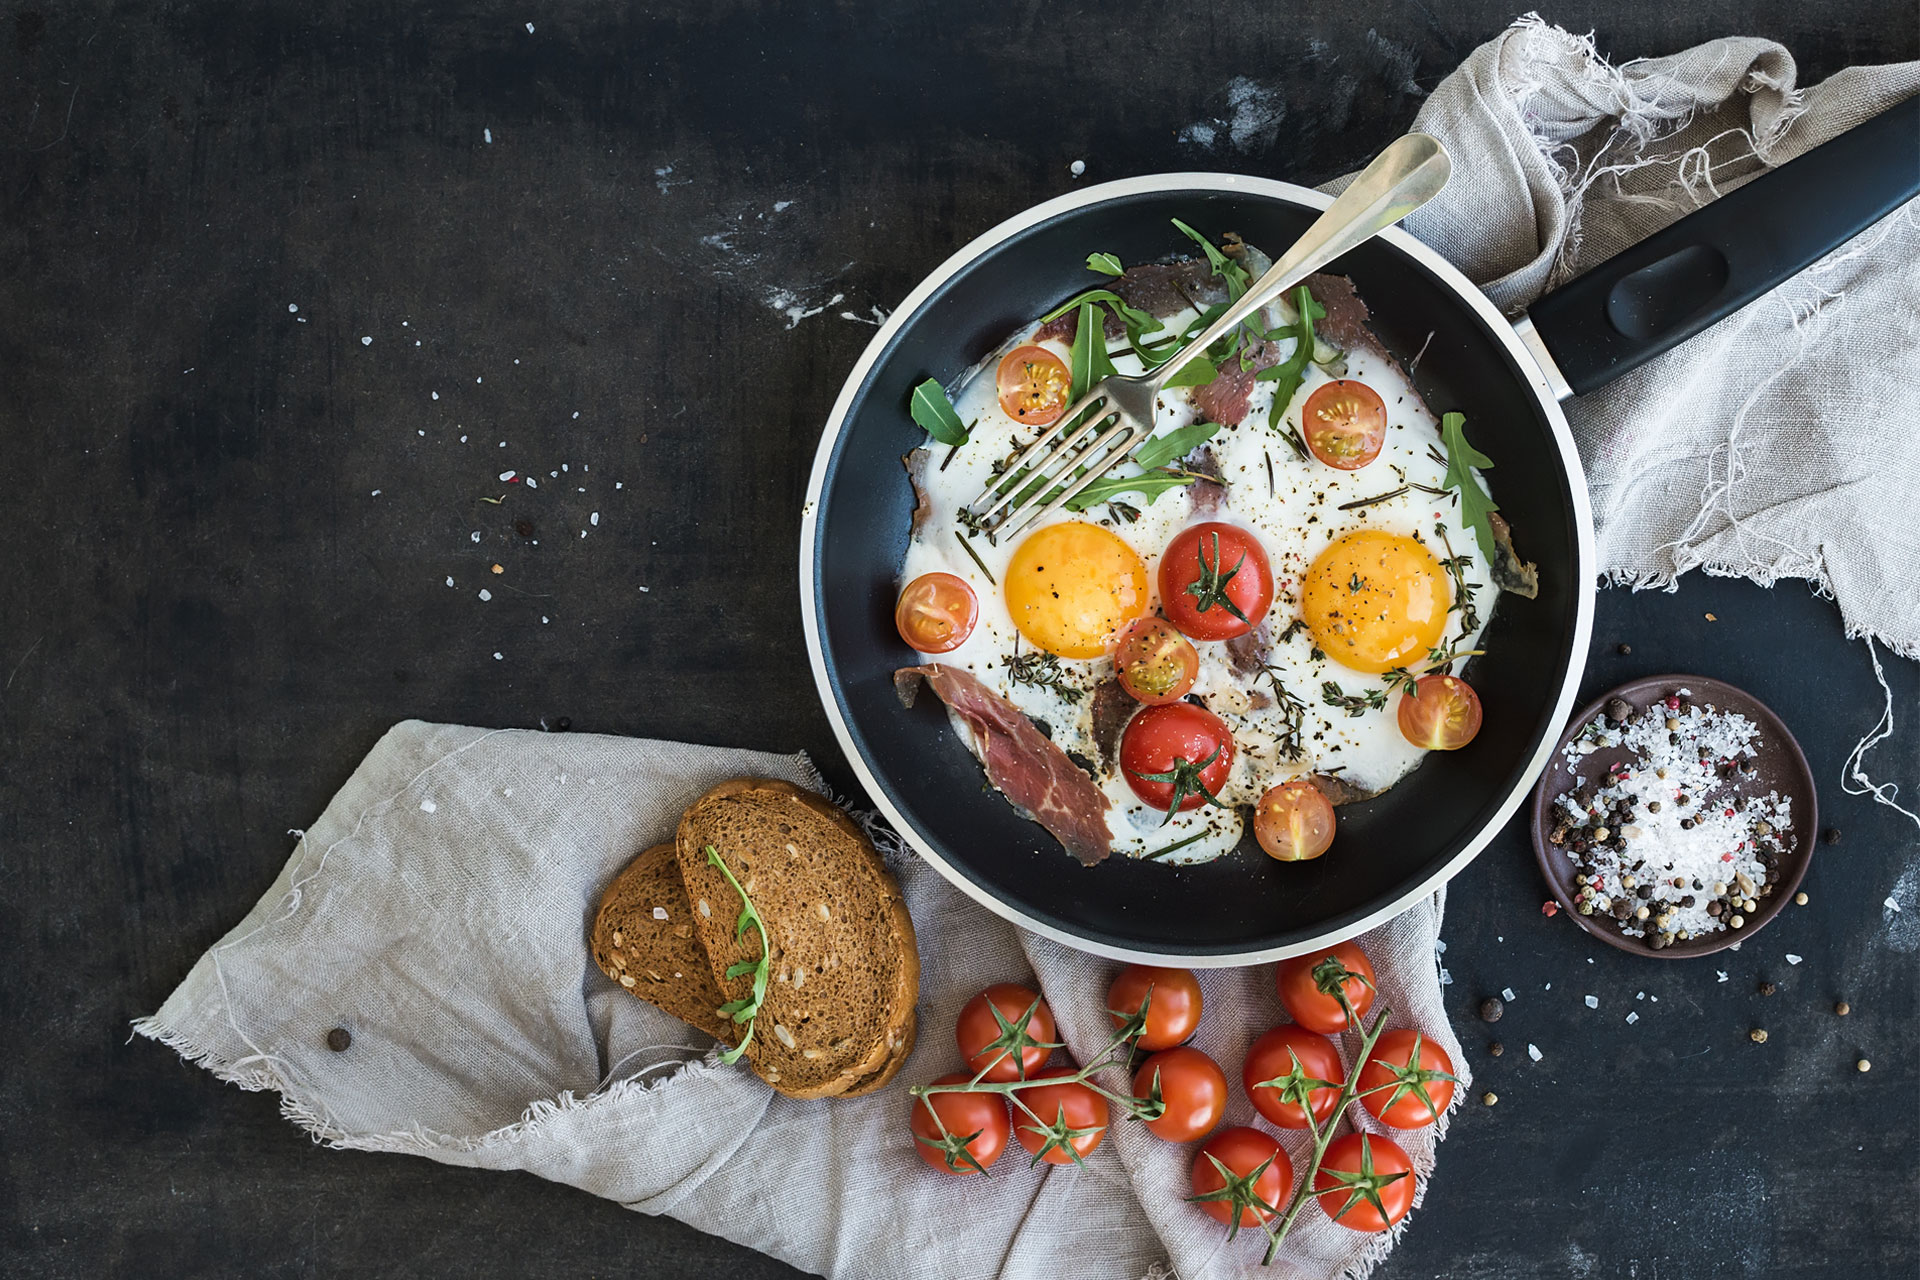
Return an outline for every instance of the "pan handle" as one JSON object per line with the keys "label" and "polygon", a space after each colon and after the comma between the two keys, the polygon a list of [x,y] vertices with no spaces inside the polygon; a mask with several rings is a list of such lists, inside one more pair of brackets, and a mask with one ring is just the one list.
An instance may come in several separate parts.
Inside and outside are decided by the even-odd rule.
{"label": "pan handle", "polygon": [[1519,326],[1524,338],[1543,347],[1565,381],[1563,396],[1591,391],[1704,330],[1833,250],[1920,193],[1920,97],[1914,97],[1760,176],[1584,273],[1533,304]]}

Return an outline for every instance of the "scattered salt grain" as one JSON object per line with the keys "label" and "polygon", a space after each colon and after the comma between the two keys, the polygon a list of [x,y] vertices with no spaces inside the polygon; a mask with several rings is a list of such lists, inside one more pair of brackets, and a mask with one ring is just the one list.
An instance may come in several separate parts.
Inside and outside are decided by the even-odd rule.
{"label": "scattered salt grain", "polygon": [[1789,953],[1784,956],[1790,965],[1798,965],[1802,963],[1803,957]]}
{"label": "scattered salt grain", "polygon": [[483,588],[478,593],[478,598],[484,602],[492,600],[491,592]]}
{"label": "scattered salt grain", "polygon": [[440,398],[439,394],[436,390],[431,393],[431,398],[436,401]]}
{"label": "scattered salt grain", "polygon": [[623,482],[616,482],[615,488],[618,490],[623,489]]}
{"label": "scattered salt grain", "polygon": [[445,585],[451,588],[455,585],[455,580],[450,574],[445,580]]}
{"label": "scattered salt grain", "polygon": [[549,624],[549,618],[543,615],[541,619],[542,624]]}
{"label": "scattered salt grain", "polygon": [[584,539],[587,535],[587,530],[580,530],[580,538]]}
{"label": "scattered salt grain", "polygon": [[1503,999],[1509,1002],[1513,1001],[1516,997],[1515,992],[1510,987],[1502,989],[1502,995]]}
{"label": "scattered salt grain", "polygon": [[572,419],[577,419],[580,417],[580,413],[578,411],[574,411],[572,415]]}
{"label": "scattered salt grain", "polygon": [[1071,175],[1076,178],[1084,174],[1086,167],[1085,162],[1081,160],[1075,160],[1070,164],[1069,169]]}
{"label": "scattered salt grain", "polygon": [[1443,966],[1439,968],[1439,979],[1442,986],[1451,985],[1453,980],[1448,969]]}
{"label": "scattered salt grain", "polygon": [[511,482],[517,474],[515,470],[509,470],[499,474],[498,479],[503,482]]}
{"label": "scattered salt grain", "polygon": [[469,437],[465,435],[461,435],[459,438],[459,442],[463,444],[467,443]]}
{"label": "scattered salt grain", "polygon": [[383,491],[380,489],[375,489],[371,491],[370,496],[376,497],[381,495]]}
{"label": "scattered salt grain", "polygon": [[488,144],[492,144],[493,140],[490,128],[488,128],[483,130],[484,141]]}
{"label": "scattered salt grain", "polygon": [[1529,1056],[1532,1061],[1537,1062],[1542,1061],[1543,1055],[1536,1045],[1529,1043],[1527,1046],[1527,1051]]}
{"label": "scattered salt grain", "polygon": [[590,524],[597,527],[599,520],[599,513],[596,511],[590,514]]}
{"label": "scattered salt grain", "polygon": [[1717,976],[1717,982],[1724,983],[1728,981],[1729,976],[1726,971],[1715,971]]}
{"label": "scattered salt grain", "polygon": [[472,542],[477,544],[482,540],[482,536],[481,532],[476,530],[471,532],[470,537]]}
{"label": "scattered salt grain", "polygon": [[1635,998],[1637,1001],[1646,999],[1646,994],[1643,990],[1636,993]]}
{"label": "scattered salt grain", "polygon": [[526,30],[529,34],[533,34],[535,30],[535,24],[529,22],[525,24]]}
{"label": "scattered salt grain", "polygon": [[1584,1004],[1590,1009],[1597,1009],[1599,1006],[1599,1001],[1597,997],[1593,995],[1588,995],[1584,997]]}
{"label": "scattered salt grain", "polygon": [[1551,991],[1552,987],[1552,983],[1550,982],[1545,984],[1543,990],[1547,991]]}
{"label": "scattered salt grain", "polygon": [[297,313],[298,309],[299,309],[297,304],[290,303],[288,306],[288,313]]}
{"label": "scattered salt grain", "polygon": [[361,341],[363,346],[370,346],[373,340],[371,336],[362,336]]}
{"label": "scattered salt grain", "polygon": [[652,909],[653,918],[657,920],[665,920],[669,919],[669,914],[666,908],[657,906]]}
{"label": "scattered salt grain", "polygon": [[419,807],[421,811],[430,814],[437,811],[437,805],[432,799],[423,799]]}
{"label": "scattered salt grain", "polygon": [[1893,913],[1899,913],[1902,909],[1898,901],[1890,895],[1883,901],[1883,908],[1887,911]]}
{"label": "scattered salt grain", "polygon": [[503,653],[496,651],[493,655],[494,660],[503,660]]}
{"label": "scattered salt grain", "polygon": [[424,437],[426,433],[423,428],[417,431],[418,436]]}
{"label": "scattered salt grain", "polygon": [[1636,1023],[1639,1019],[1637,1012],[1630,1011],[1625,1018],[1625,1022],[1630,1025]]}
{"label": "scattered salt grain", "polygon": [[638,588],[641,593],[650,593],[651,587],[642,585]]}

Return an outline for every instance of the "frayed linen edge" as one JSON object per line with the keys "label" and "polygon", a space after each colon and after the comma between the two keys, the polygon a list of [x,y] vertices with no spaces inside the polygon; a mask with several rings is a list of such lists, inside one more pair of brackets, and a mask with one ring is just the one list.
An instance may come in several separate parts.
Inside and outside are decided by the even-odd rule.
{"label": "frayed linen edge", "polygon": [[428,1156],[453,1153],[468,1155],[514,1146],[557,1117],[616,1102],[632,1094],[643,1093],[695,1073],[709,1073],[721,1069],[717,1048],[705,1058],[682,1063],[677,1069],[652,1079],[637,1076],[613,1082],[583,1097],[567,1089],[553,1097],[533,1100],[515,1123],[476,1135],[443,1134],[422,1127],[385,1133],[357,1134],[345,1129],[295,1095],[267,1068],[239,1069],[158,1018],[149,1015],[131,1023],[134,1033],[153,1039],[178,1053],[187,1063],[205,1069],[220,1080],[249,1091],[278,1091],[282,1116],[307,1132],[316,1141],[334,1149],[371,1151]]}

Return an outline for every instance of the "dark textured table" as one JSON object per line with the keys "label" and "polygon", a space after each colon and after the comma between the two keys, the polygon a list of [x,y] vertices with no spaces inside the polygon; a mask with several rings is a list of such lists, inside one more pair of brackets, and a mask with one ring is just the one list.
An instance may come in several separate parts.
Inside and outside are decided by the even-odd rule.
{"label": "dark textured table", "polygon": [[[261,1095],[239,1093],[127,1031],[268,885],[291,843],[387,725],[406,716],[809,749],[850,790],[806,668],[794,572],[800,493],[825,409],[882,311],[965,238],[1072,183],[1173,168],[1222,167],[1315,182],[1354,166],[1407,123],[1427,88],[1511,15],[1498,4],[1203,4],[1144,55],[1163,5],[881,5],[656,6],[599,18],[505,4],[33,5],[6,8],[0,53],[0,423],[13,553],[0,583],[0,1001],[9,1059],[0,1086],[0,1273],[30,1276],[795,1274],[750,1252],[538,1180],[316,1148]],[[1516,826],[1453,883],[1447,931],[1453,1012],[1496,1107],[1461,1112],[1424,1211],[1383,1277],[1909,1277],[1919,1267],[1915,829],[1890,810],[1841,793],[1842,761],[1882,705],[1866,652],[1807,591],[1692,578],[1675,595],[1603,593],[1589,691],[1630,675],[1688,668],[1736,680],[1772,704],[1802,737],[1840,843],[1820,850],[1798,907],[1740,952],[1688,965],[1629,959],[1538,913],[1544,891]],[[1549,13],[1624,58],[1741,30],[1784,40],[1812,81],[1851,63],[1920,57],[1920,21],[1905,0],[1686,5],[1638,0]],[[1869,764],[1920,791],[1920,671],[1889,661],[1900,727]],[[1181,129],[1231,115],[1227,82],[1244,75],[1283,110],[1271,127],[1203,151]],[[1516,990],[1491,1060],[1473,1006],[1502,986]]]}

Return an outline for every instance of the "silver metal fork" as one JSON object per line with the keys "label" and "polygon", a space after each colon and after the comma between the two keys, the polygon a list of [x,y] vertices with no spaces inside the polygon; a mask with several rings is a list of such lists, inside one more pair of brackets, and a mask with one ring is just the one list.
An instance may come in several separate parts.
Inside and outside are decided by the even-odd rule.
{"label": "silver metal fork", "polygon": [[[1119,464],[1153,432],[1157,396],[1179,370],[1289,288],[1409,214],[1437,194],[1450,176],[1450,157],[1432,136],[1413,132],[1391,143],[1246,293],[1185,347],[1150,373],[1135,377],[1111,376],[1096,382],[1009,464],[965,510],[969,523],[985,534],[1011,536],[1062,507]],[[1068,482],[1040,506],[1040,499],[1065,478]]]}

